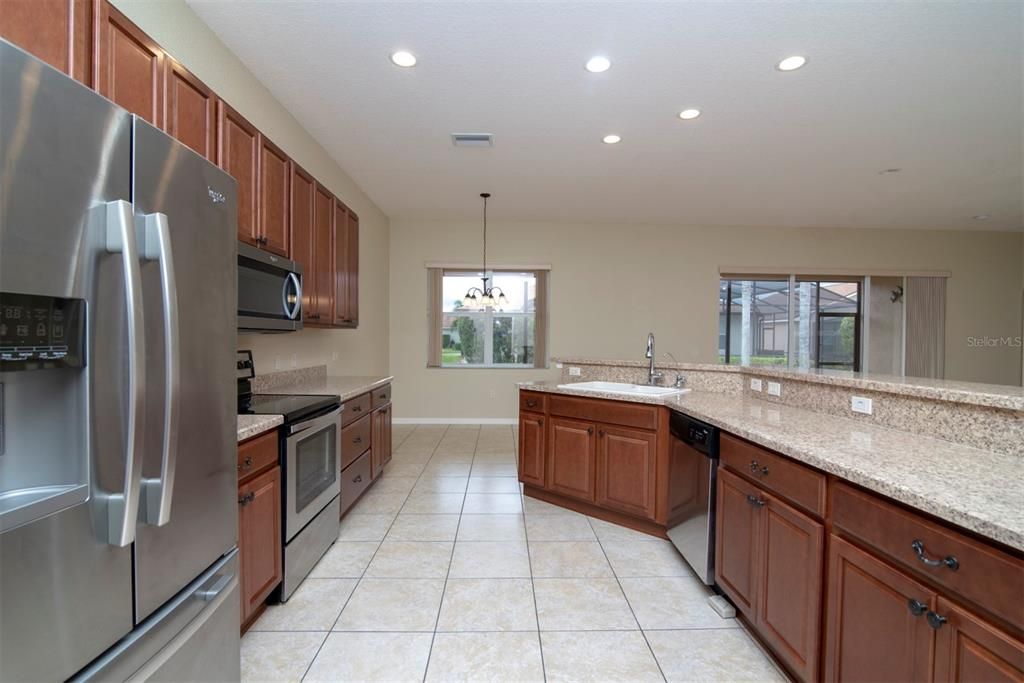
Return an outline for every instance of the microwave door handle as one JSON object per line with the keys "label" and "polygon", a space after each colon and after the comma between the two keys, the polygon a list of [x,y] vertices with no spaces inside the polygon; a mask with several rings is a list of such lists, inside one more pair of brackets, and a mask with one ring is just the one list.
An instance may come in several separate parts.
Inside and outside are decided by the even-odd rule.
{"label": "microwave door handle", "polygon": [[[302,288],[301,283],[295,272],[289,272],[285,278],[282,288],[282,298],[283,310],[286,316],[289,320],[293,320],[297,319],[301,309]],[[289,284],[294,288],[295,296],[295,301],[294,305],[290,306],[288,301],[289,289]]]}
{"label": "microwave door handle", "polygon": [[119,492],[106,495],[108,526],[108,544],[120,547],[128,546],[134,541],[138,511],[143,450],[143,429],[140,421],[144,408],[145,387],[144,324],[140,266],[135,232],[133,207],[128,201],[119,200],[106,203],[105,208],[106,250],[110,253],[120,253],[123,262],[128,344],[128,387],[126,448],[123,490]]}
{"label": "microwave door handle", "polygon": [[162,294],[165,359],[164,366],[165,372],[164,413],[161,464],[159,478],[142,478],[143,506],[143,522],[154,526],[164,526],[170,521],[171,505],[173,493],[177,452],[178,420],[180,409],[180,364],[179,313],[175,270],[167,215],[161,213],[147,214],[144,219],[144,258],[159,262]]}

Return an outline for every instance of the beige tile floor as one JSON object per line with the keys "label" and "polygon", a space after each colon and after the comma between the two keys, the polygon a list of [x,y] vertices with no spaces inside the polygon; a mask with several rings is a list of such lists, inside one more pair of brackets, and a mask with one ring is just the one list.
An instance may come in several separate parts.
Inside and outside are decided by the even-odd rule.
{"label": "beige tile floor", "polygon": [[668,542],[522,496],[515,475],[515,430],[509,426],[400,426],[394,427],[394,456],[383,477],[342,522],[339,538],[287,604],[269,607],[242,640],[242,674],[245,681],[770,681],[786,680],[735,620],[723,620],[706,605],[707,591]]}

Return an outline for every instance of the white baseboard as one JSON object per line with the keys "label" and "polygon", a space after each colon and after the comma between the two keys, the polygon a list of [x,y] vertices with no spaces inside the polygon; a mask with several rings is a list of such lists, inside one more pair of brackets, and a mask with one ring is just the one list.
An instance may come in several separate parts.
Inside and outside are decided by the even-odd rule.
{"label": "white baseboard", "polygon": [[417,425],[421,424],[428,425],[445,424],[468,425],[480,424],[487,425],[514,425],[518,424],[518,418],[429,418],[425,417],[417,418],[400,418],[396,417],[392,419],[392,423],[398,425]]}

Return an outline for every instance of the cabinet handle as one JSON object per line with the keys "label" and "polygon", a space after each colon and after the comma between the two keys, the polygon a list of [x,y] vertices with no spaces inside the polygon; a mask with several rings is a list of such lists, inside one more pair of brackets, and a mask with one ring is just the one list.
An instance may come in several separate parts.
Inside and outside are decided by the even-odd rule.
{"label": "cabinet handle", "polygon": [[533,408],[537,406],[537,401],[534,399],[530,399],[526,400],[526,406],[529,408]]}
{"label": "cabinet handle", "polygon": [[599,430],[598,432],[598,436],[600,437],[604,437],[605,433],[604,430]]}
{"label": "cabinet handle", "polygon": [[911,598],[908,602],[908,608],[913,616],[917,617],[921,616],[927,612],[927,605],[918,600]]}
{"label": "cabinet handle", "polygon": [[765,507],[766,502],[758,497],[753,495],[748,495],[747,499],[750,504],[756,507]]}
{"label": "cabinet handle", "polygon": [[911,543],[911,548],[919,560],[928,567],[937,567],[944,566],[953,571],[959,570],[959,562],[956,557],[951,555],[941,559],[934,559],[927,557],[925,550],[923,541],[916,539]]}
{"label": "cabinet handle", "polygon": [[247,456],[244,460],[242,464],[238,466],[238,469],[243,471],[251,469],[252,465],[253,465],[253,461],[251,456]]}
{"label": "cabinet handle", "polygon": [[385,399],[387,398],[387,394],[386,393],[382,393],[378,395],[380,399]]}
{"label": "cabinet handle", "polygon": [[362,474],[358,475],[353,480],[352,479],[353,483],[359,483],[362,481],[362,477],[361,475]]}
{"label": "cabinet handle", "polygon": [[588,427],[587,430],[588,435],[593,435],[594,429],[593,427]]}
{"label": "cabinet handle", "polygon": [[543,419],[539,419],[538,421],[538,425],[541,426],[545,425],[544,424],[544,420]]}
{"label": "cabinet handle", "polygon": [[352,409],[353,412],[361,412],[361,406],[357,405],[354,405]]}
{"label": "cabinet handle", "polygon": [[353,440],[353,444],[361,444],[362,442],[362,437],[355,437]]}
{"label": "cabinet handle", "polygon": [[928,611],[926,615],[926,619],[929,626],[935,630],[939,629],[947,622],[947,618],[932,611]]}
{"label": "cabinet handle", "polygon": [[239,497],[238,502],[243,507],[247,505],[253,501],[255,497],[255,492],[250,492],[246,494]]}

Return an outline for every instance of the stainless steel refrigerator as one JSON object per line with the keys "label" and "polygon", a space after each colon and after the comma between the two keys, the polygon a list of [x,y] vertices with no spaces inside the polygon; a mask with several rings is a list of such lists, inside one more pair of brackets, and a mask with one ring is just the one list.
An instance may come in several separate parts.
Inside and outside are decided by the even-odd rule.
{"label": "stainless steel refrigerator", "polygon": [[36,681],[68,679],[238,680],[239,674],[239,600],[237,542],[236,418],[234,368],[236,316],[236,184],[232,178],[166,134],[0,39],[0,681]]}

